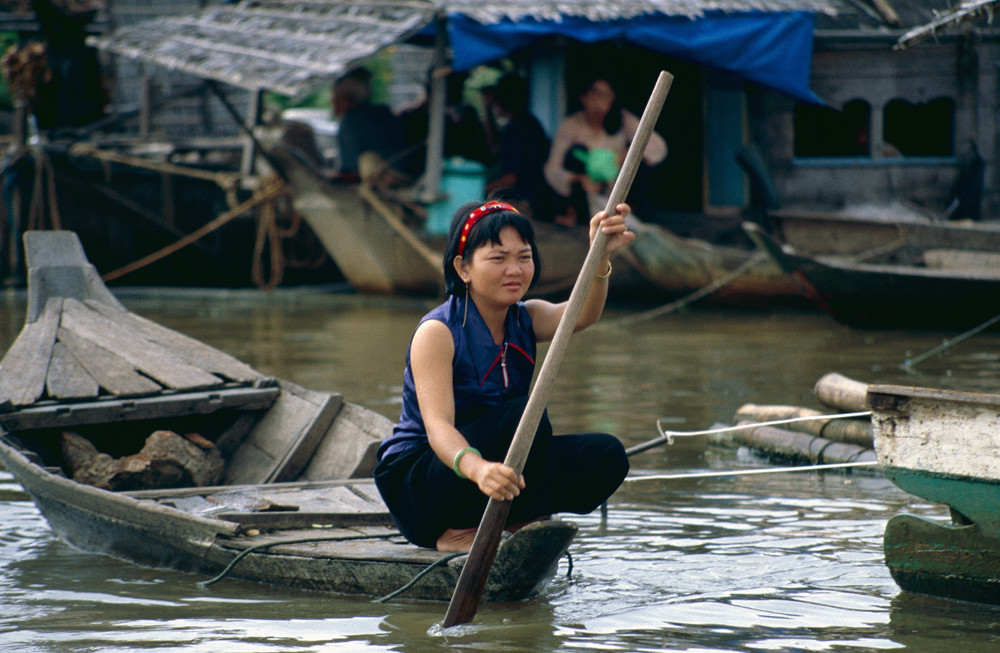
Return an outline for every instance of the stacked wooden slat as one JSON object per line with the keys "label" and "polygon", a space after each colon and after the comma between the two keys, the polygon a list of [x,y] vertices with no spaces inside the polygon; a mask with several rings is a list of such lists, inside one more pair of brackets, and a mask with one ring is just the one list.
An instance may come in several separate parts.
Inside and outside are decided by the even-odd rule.
{"label": "stacked wooden slat", "polygon": [[93,299],[80,300],[66,297],[48,297],[37,319],[26,324],[0,363],[0,405],[7,403],[16,409],[47,400],[88,399],[103,396],[128,397],[150,396],[165,391],[186,391],[206,389],[232,382],[251,382],[263,376],[238,360],[216,349],[115,306]]}

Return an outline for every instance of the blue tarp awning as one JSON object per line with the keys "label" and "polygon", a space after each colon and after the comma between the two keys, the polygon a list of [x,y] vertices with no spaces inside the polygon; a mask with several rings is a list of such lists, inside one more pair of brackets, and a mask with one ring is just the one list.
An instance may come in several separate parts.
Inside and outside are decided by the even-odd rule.
{"label": "blue tarp awning", "polygon": [[527,18],[516,21],[505,20],[490,24],[481,24],[461,14],[448,14],[447,27],[453,55],[452,65],[457,70],[466,70],[505,56],[546,36],[560,35],[584,42],[619,40],[660,53],[732,73],[741,78],[773,89],[805,102],[826,104],[809,89],[813,44],[814,12],[763,12],[729,13],[714,11],[695,19],[657,14],[645,15],[629,19],[595,22],[579,17],[564,17],[559,20],[539,20]]}

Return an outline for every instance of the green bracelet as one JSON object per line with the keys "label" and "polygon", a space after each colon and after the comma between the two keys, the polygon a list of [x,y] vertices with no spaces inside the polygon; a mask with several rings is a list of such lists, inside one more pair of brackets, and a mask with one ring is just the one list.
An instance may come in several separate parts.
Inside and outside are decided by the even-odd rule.
{"label": "green bracelet", "polygon": [[455,455],[453,462],[453,469],[457,476],[462,479],[468,479],[459,469],[459,463],[462,456],[467,453],[472,452],[481,457],[482,457],[480,451],[474,447],[469,446],[462,449]]}

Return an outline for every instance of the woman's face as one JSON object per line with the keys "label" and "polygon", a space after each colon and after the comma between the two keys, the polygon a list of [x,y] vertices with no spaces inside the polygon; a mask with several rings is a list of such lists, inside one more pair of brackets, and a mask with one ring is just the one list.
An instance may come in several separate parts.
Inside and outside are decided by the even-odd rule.
{"label": "woman's face", "polygon": [[603,119],[609,112],[616,96],[614,91],[609,82],[605,80],[599,79],[593,82],[581,96],[581,102],[584,112],[589,116],[596,118]]}
{"label": "woman's face", "polygon": [[479,306],[486,304],[505,309],[523,298],[529,287],[534,274],[534,264],[531,245],[524,241],[516,229],[511,226],[505,226],[499,232],[499,244],[487,241],[474,250],[468,258],[456,258],[456,268],[460,276],[468,284],[470,294]]}

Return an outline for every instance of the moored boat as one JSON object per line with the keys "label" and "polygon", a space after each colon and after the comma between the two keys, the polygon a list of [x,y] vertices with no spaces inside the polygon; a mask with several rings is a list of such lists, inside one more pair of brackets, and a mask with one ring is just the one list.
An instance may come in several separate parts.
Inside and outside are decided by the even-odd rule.
{"label": "moored boat", "polygon": [[[381,195],[378,188],[369,184],[331,184],[305,157],[292,148],[278,146],[271,151],[271,156],[280,167],[292,190],[295,207],[317,235],[347,280],[360,292],[442,295],[444,291],[442,264],[445,237],[428,235],[420,222],[411,220],[402,206]],[[612,291],[617,298],[662,298],[679,296],[718,284],[710,300],[730,304],[767,304],[796,302],[802,298],[794,282],[770,260],[750,261],[754,253],[746,249],[714,245],[700,239],[679,237],[660,225],[647,223],[632,215],[628,220],[637,240],[615,260]],[[569,295],[590,246],[586,227],[568,228],[541,221],[532,222],[543,262],[541,277],[531,293],[537,296]]]}
{"label": "moored boat", "polygon": [[1000,222],[935,219],[903,204],[849,206],[840,211],[814,211],[795,209],[778,209],[767,212],[766,220],[778,240],[801,254],[812,256],[824,255],[853,257],[857,261],[874,260],[911,265],[923,265],[926,251],[955,250],[985,252],[1000,252]]}
{"label": "moored boat", "polygon": [[1000,439],[1000,395],[902,386],[874,385],[868,389],[867,402],[871,409],[876,454],[886,477],[906,492],[949,507],[951,524],[907,514],[896,515],[887,522],[884,537],[885,561],[894,580],[903,590],[963,600],[1000,604],[1000,457],[996,456]]}
{"label": "moored boat", "polygon": [[[332,183],[303,155],[292,147],[276,146],[270,152],[271,157],[280,168],[292,191],[294,206],[318,237],[346,279],[360,292],[379,294],[394,293],[443,297],[444,291],[443,260],[445,237],[428,234],[421,224],[410,221],[402,206],[381,196],[378,189],[369,183]],[[542,273],[532,293],[536,295],[568,294],[576,279],[589,247],[587,228],[570,229],[534,220],[535,235],[543,257]],[[613,278],[617,284],[630,278],[628,270],[620,269]]]}
{"label": "moored boat", "polygon": [[1000,313],[1000,255],[994,252],[942,249],[925,252],[924,265],[868,262],[860,262],[845,256],[804,256],[781,244],[757,224],[745,223],[744,228],[761,250],[799,283],[802,292],[838,321],[855,327],[934,328],[971,328]]}
{"label": "moored boat", "polygon": [[[139,563],[333,593],[382,596],[399,589],[427,570],[404,597],[448,600],[461,570],[462,559],[408,544],[397,532],[370,478],[376,446],[392,427],[387,418],[345,401],[341,395],[309,390],[280,379],[271,379],[225,353],[131,313],[108,291],[84,256],[77,237],[69,232],[30,232],[24,237],[29,267],[29,299],[25,325],[0,364],[0,460],[31,497],[56,533],[73,546]],[[552,520],[527,526],[502,542],[484,595],[487,600],[517,600],[534,594],[551,578],[577,529],[572,523]]]}

